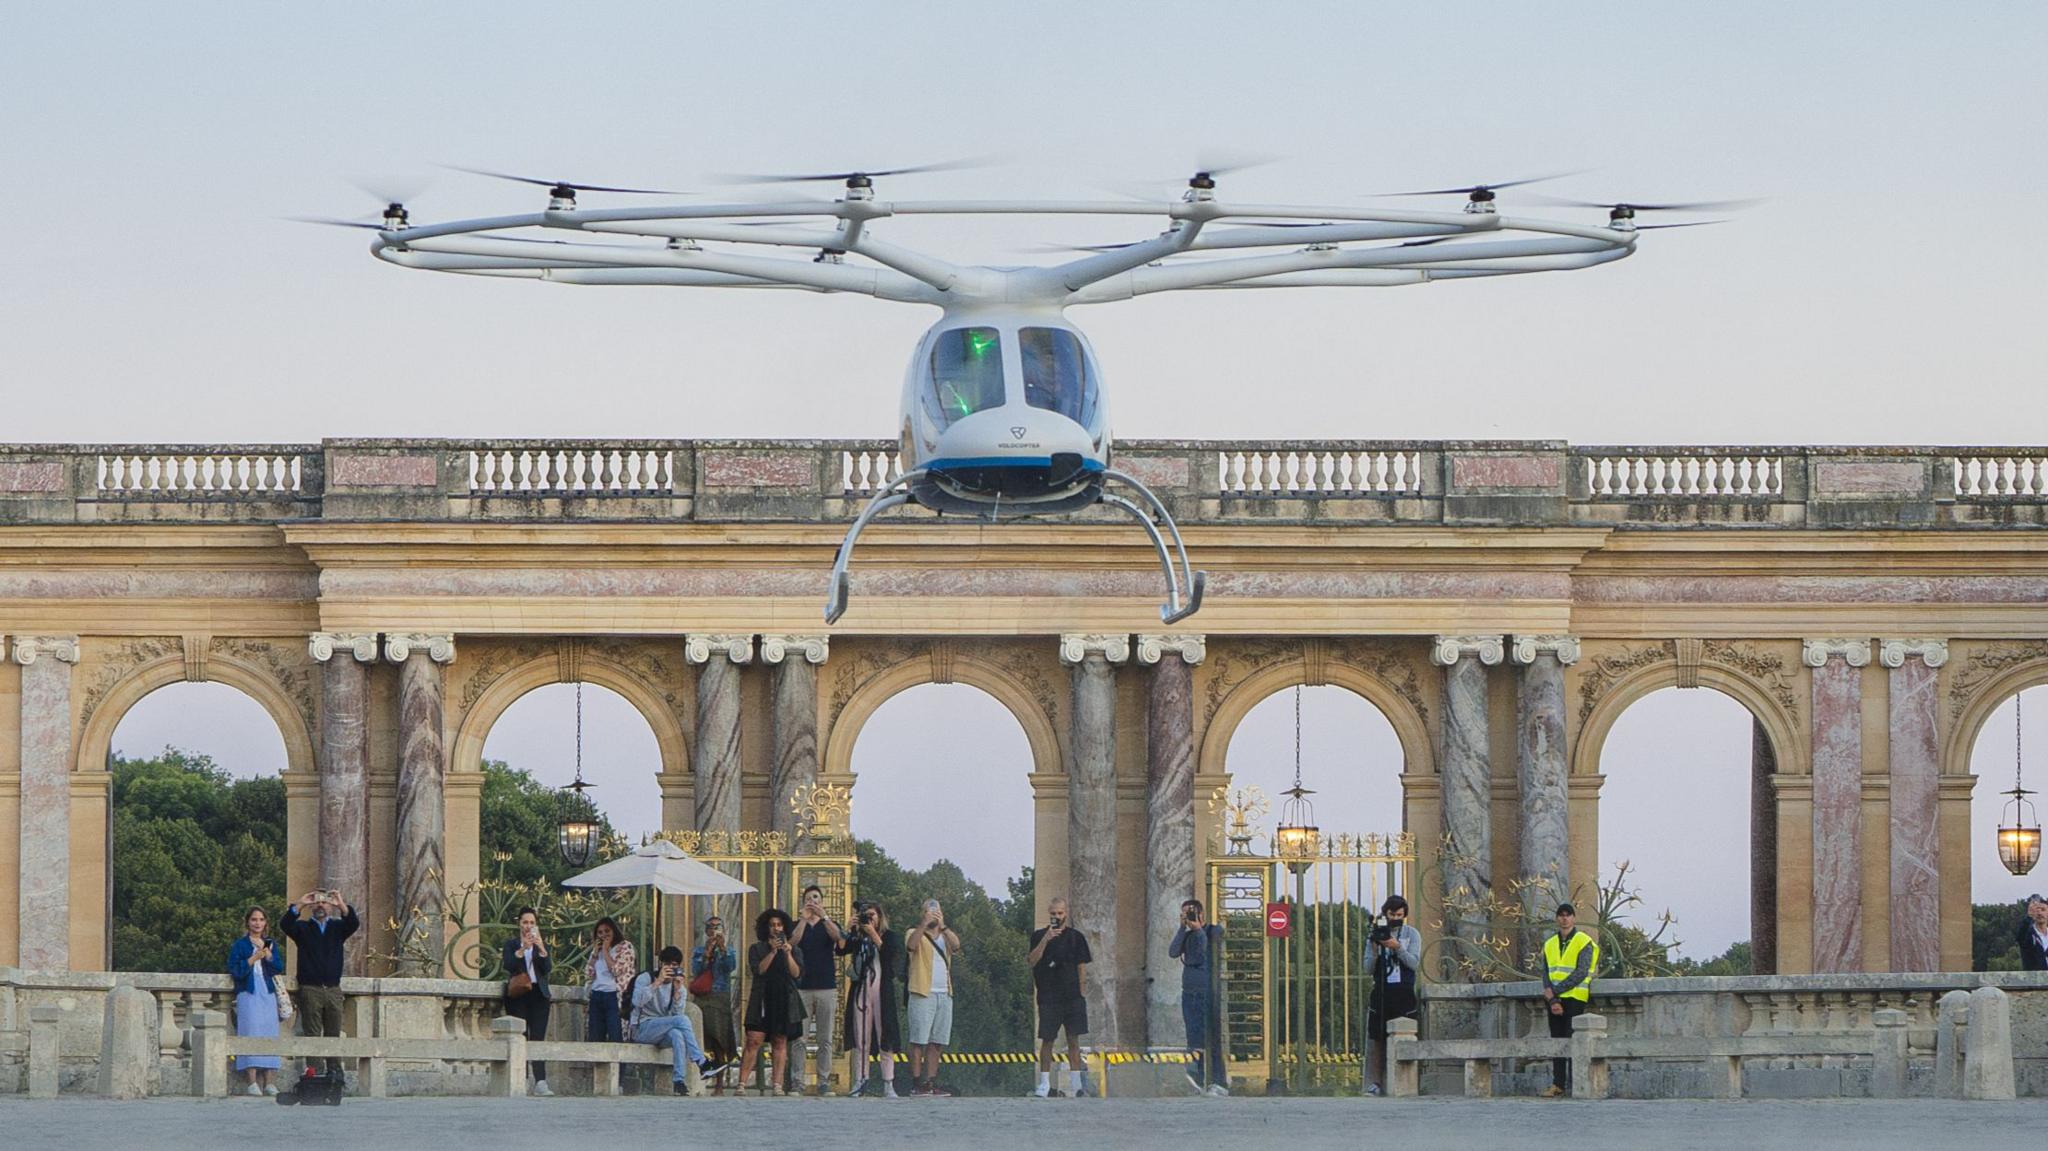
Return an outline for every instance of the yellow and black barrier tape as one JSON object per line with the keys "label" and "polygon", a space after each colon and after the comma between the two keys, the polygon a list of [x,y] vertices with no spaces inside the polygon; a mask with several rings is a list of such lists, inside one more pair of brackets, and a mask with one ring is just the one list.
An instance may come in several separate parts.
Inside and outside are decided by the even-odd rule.
{"label": "yellow and black barrier tape", "polygon": [[[1090,1051],[1084,1051],[1083,1058],[1086,1063],[1104,1062],[1111,1065],[1149,1063],[1176,1064],[1190,1062],[1191,1055],[1184,1051],[1159,1052],[1137,1051]],[[947,1052],[940,1057],[943,1063],[977,1065],[1034,1064],[1037,1058],[1036,1052]],[[1063,1048],[1055,1051],[1055,1062],[1064,1063],[1065,1054]]]}

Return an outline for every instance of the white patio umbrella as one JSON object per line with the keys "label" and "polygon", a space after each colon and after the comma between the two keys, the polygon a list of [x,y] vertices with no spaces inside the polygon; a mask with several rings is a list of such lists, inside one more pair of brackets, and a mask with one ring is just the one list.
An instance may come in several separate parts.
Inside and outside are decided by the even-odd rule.
{"label": "white patio umbrella", "polygon": [[562,881],[565,886],[593,888],[629,888],[650,887],[663,894],[688,896],[737,895],[755,892],[754,887],[690,857],[674,844],[664,840],[657,840],[640,847],[630,854]]}

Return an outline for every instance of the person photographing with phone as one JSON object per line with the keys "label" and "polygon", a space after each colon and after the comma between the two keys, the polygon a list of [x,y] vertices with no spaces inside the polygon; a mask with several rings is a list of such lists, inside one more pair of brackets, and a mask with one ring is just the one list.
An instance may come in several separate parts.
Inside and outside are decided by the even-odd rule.
{"label": "person photographing with phone", "polygon": [[1086,1001],[1082,990],[1086,964],[1093,960],[1086,937],[1070,923],[1067,899],[1056,896],[1048,906],[1048,925],[1032,931],[1027,962],[1032,968],[1038,1015],[1038,1080],[1031,1096],[1044,1099],[1051,1095],[1050,1069],[1055,1038],[1064,1030],[1067,1042],[1067,1098],[1077,1098],[1081,1095],[1083,1074],[1080,1052],[1081,1039],[1089,1030]]}
{"label": "person photographing with phone", "polygon": [[[828,1093],[833,1063],[838,1004],[836,958],[847,940],[844,931],[824,910],[822,889],[814,883],[803,890],[801,907],[791,937],[803,970],[798,986],[807,1025],[816,1037],[815,1092],[820,1098]],[[793,1061],[794,1088],[801,1089],[803,1077],[803,1046],[799,1043],[797,1059]]]}
{"label": "person photographing with phone", "polygon": [[1190,1062],[1186,1077],[1195,1092],[1219,1096],[1228,1094],[1222,1050],[1222,1032],[1216,1016],[1218,966],[1222,935],[1220,927],[1206,923],[1203,902],[1190,898],[1181,904],[1181,919],[1168,948],[1168,956],[1182,962],[1181,1006]]}
{"label": "person photographing with phone", "polygon": [[797,986],[803,970],[789,934],[789,916],[779,908],[762,911],[755,921],[757,941],[750,946],[747,959],[753,979],[745,1019],[745,1047],[741,1061],[741,1090],[756,1067],[761,1048],[765,1043],[771,1052],[771,1094],[784,1097],[789,1040],[801,1038],[804,1010]]}
{"label": "person photographing with phone", "polygon": [[[282,1018],[290,1016],[288,1005],[281,1013],[280,1005],[290,1002],[280,998],[278,980],[283,976],[283,960],[267,933],[267,913],[261,907],[250,907],[245,913],[245,934],[232,944],[226,967],[235,987],[234,1014],[238,1038],[278,1038]],[[247,1075],[247,1095],[277,1095],[274,1076],[281,1062],[278,1056],[237,1055],[234,1068]]]}
{"label": "person photographing with phone", "polygon": [[902,1045],[898,1017],[896,984],[901,978],[905,954],[900,936],[889,928],[885,910],[877,903],[855,903],[852,930],[842,951],[850,956],[845,1044],[852,1056],[854,1082],[847,1093],[849,1097],[861,1095],[869,1083],[871,1061],[878,1062],[884,1099],[898,1098],[894,1085],[895,1058]]}
{"label": "person photographing with phone", "polygon": [[668,945],[660,950],[655,970],[638,975],[632,983],[633,1019],[633,1038],[638,1042],[671,1048],[673,1065],[672,1084],[675,1095],[687,1094],[687,1067],[695,1063],[702,1076],[714,1076],[723,1064],[711,1061],[698,1042],[696,1031],[687,1014],[689,980],[680,948]]}
{"label": "person photographing with phone", "polygon": [[[552,1004],[549,982],[552,970],[552,960],[537,925],[537,910],[531,907],[522,907],[517,914],[517,936],[503,945],[501,952],[501,966],[508,976],[504,994],[507,1013],[525,1021],[529,1041],[546,1041]],[[533,1094],[542,1098],[554,1095],[546,1078],[546,1063],[532,1060],[529,1065],[534,1080]]]}
{"label": "person photographing with phone", "polygon": [[727,939],[722,917],[715,914],[704,920],[704,942],[693,949],[690,959],[693,998],[700,1010],[703,1023],[700,1035],[701,1044],[711,1059],[721,1067],[733,1064],[740,1049],[735,1034],[731,979],[737,969],[738,959]]}
{"label": "person photographing with phone", "polygon": [[950,1093],[938,1085],[941,1050],[949,1044],[953,1017],[952,966],[961,952],[961,937],[946,927],[943,910],[938,900],[927,899],[919,922],[907,939],[909,997],[906,1020],[914,1097],[950,1097]]}
{"label": "person photographing with phone", "polygon": [[[344,943],[361,925],[353,908],[333,888],[310,891],[288,907],[278,926],[285,936],[297,945],[298,1012],[303,1034],[309,1037],[341,1037],[344,1001],[340,986],[344,965]],[[321,1060],[323,1069],[329,1074],[340,1074],[340,1060]]]}

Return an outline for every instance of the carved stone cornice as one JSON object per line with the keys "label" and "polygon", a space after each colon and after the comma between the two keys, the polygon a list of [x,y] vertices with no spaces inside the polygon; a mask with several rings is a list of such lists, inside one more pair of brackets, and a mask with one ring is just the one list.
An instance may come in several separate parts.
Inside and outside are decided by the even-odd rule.
{"label": "carved stone cornice", "polygon": [[1077,633],[1065,633],[1060,636],[1060,659],[1063,664],[1080,664],[1090,655],[1101,655],[1108,663],[1121,664],[1130,658],[1131,644],[1129,634]]}
{"label": "carved stone cornice", "polygon": [[1187,665],[1199,665],[1206,657],[1206,639],[1205,635],[1181,633],[1169,634],[1151,634],[1141,633],[1136,638],[1136,652],[1139,662],[1145,664],[1157,664],[1167,654],[1178,654]]}
{"label": "carved stone cornice", "polygon": [[1929,669],[1938,669],[1948,661],[1948,645],[1945,639],[1881,639],[1879,647],[1879,661],[1884,667],[1894,669],[1902,667],[1907,657],[1918,655]]}
{"label": "carved stone cornice", "polygon": [[1841,656],[1850,668],[1862,668],[1871,662],[1871,641],[1866,639],[1838,638],[1804,639],[1802,647],[1802,663],[1807,667],[1817,669],[1823,667],[1831,657]]}
{"label": "carved stone cornice", "polygon": [[76,664],[79,659],[79,642],[76,636],[38,636],[22,635],[14,637],[12,653],[13,662],[24,667],[32,664],[39,658],[45,655],[62,662]]}
{"label": "carved stone cornice", "polygon": [[1561,666],[1575,664],[1580,657],[1580,640],[1573,635],[1516,635],[1513,641],[1511,655],[1514,663],[1524,665],[1534,663],[1538,655],[1546,652],[1554,655]]}
{"label": "carved stone cornice", "polygon": [[1439,666],[1450,667],[1466,656],[1475,656],[1483,666],[1493,666],[1502,663],[1505,653],[1504,635],[1439,635],[1434,638],[1430,654],[1431,662]]}
{"label": "carved stone cornice", "polygon": [[453,661],[455,657],[455,636],[451,633],[404,632],[400,633],[386,633],[384,637],[384,654],[387,661],[394,663],[403,663],[417,649],[423,649],[433,662],[445,664]]}
{"label": "carved stone cornice", "polygon": [[753,654],[753,636],[748,633],[693,633],[685,636],[684,652],[687,662],[694,664],[709,663],[715,653],[720,654],[733,663],[743,665],[751,662]]}
{"label": "carved stone cornice", "polygon": [[212,637],[204,634],[187,634],[180,639],[185,678],[186,682],[207,682],[209,677],[208,668],[208,658]]}
{"label": "carved stone cornice", "polygon": [[790,653],[798,653],[810,664],[821,664],[827,661],[829,653],[829,634],[801,634],[782,633],[778,634],[763,634],[760,638],[760,654],[764,663],[781,664]]}
{"label": "carved stone cornice", "polygon": [[338,650],[350,650],[359,662],[374,662],[378,657],[378,633],[336,632],[316,632],[309,635],[308,650],[311,657],[317,662],[329,662]]}

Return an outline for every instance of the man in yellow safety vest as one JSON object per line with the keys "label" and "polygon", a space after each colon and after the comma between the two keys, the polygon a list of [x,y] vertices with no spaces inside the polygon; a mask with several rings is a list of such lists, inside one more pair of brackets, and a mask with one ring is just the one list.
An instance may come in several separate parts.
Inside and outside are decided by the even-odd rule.
{"label": "man in yellow safety vest", "polygon": [[[1570,903],[1561,903],[1556,910],[1557,933],[1544,941],[1543,993],[1548,1013],[1549,1032],[1552,1038],[1569,1038],[1572,1033],[1572,1020],[1585,1012],[1589,1004],[1591,977],[1598,964],[1599,948],[1590,936],[1575,929],[1575,910]],[[1548,1097],[1564,1096],[1570,1089],[1570,1059],[1553,1059],[1553,1084],[1543,1093]]]}

